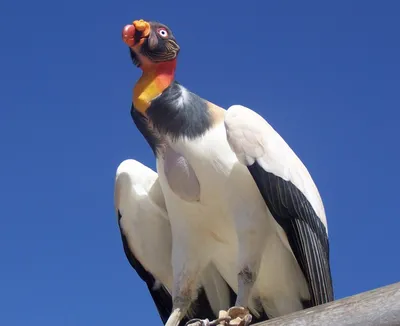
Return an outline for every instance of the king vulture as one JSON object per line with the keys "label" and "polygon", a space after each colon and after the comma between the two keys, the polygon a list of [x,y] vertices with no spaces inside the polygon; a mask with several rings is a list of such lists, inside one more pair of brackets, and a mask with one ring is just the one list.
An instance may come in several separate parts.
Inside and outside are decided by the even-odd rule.
{"label": "king vulture", "polygon": [[[226,110],[200,97],[175,80],[175,72],[180,48],[171,30],[166,25],[153,21],[137,20],[123,28],[122,36],[129,49],[133,63],[143,71],[133,90],[131,113],[132,119],[154,152],[158,176],[159,192],[163,194],[168,225],[163,232],[171,231],[171,251],[156,251],[164,244],[152,242],[154,252],[143,258],[161,260],[172,269],[168,281],[157,275],[162,284],[167,284],[173,300],[166,326],[176,326],[180,324],[194,302],[199,298],[208,266],[213,266],[214,282],[221,291],[206,293],[206,299],[220,309],[229,309],[233,304],[226,294],[230,287],[236,294],[235,306],[243,308],[241,316],[246,326],[251,321],[276,317],[334,300],[329,260],[329,246],[326,216],[320,195],[307,169],[281,136],[257,113],[241,105],[233,105]],[[140,232],[141,226],[152,213],[143,211],[142,216],[137,215],[138,229],[135,234],[137,241],[150,241],[148,232]],[[146,272],[156,274],[157,268],[149,265]],[[120,196],[132,196],[121,189]],[[147,182],[137,179],[139,185]]]}

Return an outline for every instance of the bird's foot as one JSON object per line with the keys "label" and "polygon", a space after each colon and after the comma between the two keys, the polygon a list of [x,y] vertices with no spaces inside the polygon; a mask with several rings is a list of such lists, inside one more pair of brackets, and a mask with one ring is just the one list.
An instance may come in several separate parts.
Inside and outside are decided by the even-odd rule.
{"label": "bird's foot", "polygon": [[207,319],[204,320],[196,318],[188,321],[185,325],[186,326],[209,326],[210,324],[209,320]]}
{"label": "bird's foot", "polygon": [[232,307],[228,311],[220,310],[219,316],[216,320],[210,321],[207,319],[203,320],[199,319],[193,319],[187,322],[185,326],[246,326],[250,325],[252,319],[251,315],[247,309],[242,307]]}
{"label": "bird's foot", "polygon": [[212,321],[210,321],[207,319],[202,320],[200,319],[193,319],[184,325],[186,326],[221,326],[230,325],[225,323],[228,322],[229,322],[231,318],[229,317],[223,317]]}
{"label": "bird's foot", "polygon": [[228,311],[220,313],[220,317],[225,317],[225,315],[229,318],[229,322],[220,325],[227,326],[249,326],[252,320],[252,316],[249,311],[249,310],[243,307],[236,306],[232,307],[231,307]]}

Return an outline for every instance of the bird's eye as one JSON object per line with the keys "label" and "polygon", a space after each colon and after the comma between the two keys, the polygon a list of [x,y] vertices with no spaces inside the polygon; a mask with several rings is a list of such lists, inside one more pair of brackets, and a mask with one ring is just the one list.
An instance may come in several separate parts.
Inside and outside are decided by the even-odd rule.
{"label": "bird's eye", "polygon": [[161,37],[165,38],[169,35],[168,34],[167,30],[163,28],[159,28],[157,31],[157,32]]}

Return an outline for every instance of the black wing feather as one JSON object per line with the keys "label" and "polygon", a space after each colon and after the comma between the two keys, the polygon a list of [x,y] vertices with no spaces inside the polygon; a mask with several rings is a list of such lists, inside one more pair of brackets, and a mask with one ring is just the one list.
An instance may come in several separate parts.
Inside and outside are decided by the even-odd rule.
{"label": "black wing feather", "polygon": [[308,283],[311,298],[310,302],[304,302],[304,308],[329,302],[334,300],[332,281],[329,260],[329,242],[324,224],[320,220],[310,203],[301,191],[292,183],[264,170],[257,161],[247,168],[253,177],[271,213],[278,223],[284,230],[288,238],[289,243],[303,273]]}
{"label": "black wing feather", "polygon": [[[172,312],[172,299],[171,295],[166,288],[162,284],[156,288],[155,285],[156,281],[152,274],[145,270],[143,266],[136,258],[130,249],[126,238],[119,223],[122,216],[118,209],[118,223],[125,254],[129,262],[132,267],[146,284],[158,311],[158,312],[164,325]],[[218,318],[216,317],[210,305],[204,290],[204,288],[200,288],[197,300],[194,302],[191,310],[196,318],[206,319],[207,318],[211,320]],[[179,326],[184,326],[189,321],[191,317],[187,316],[180,322]],[[230,298],[233,303],[235,298]]]}
{"label": "black wing feather", "polygon": [[118,221],[122,242],[124,251],[127,258],[129,262],[132,267],[137,273],[141,279],[145,282],[148,288],[154,302],[157,308],[159,314],[164,324],[165,324],[172,310],[172,301],[171,296],[167,289],[162,285],[155,287],[156,280],[151,273],[147,272],[143,266],[136,258],[130,249],[126,238],[119,223],[122,216],[118,210]]}

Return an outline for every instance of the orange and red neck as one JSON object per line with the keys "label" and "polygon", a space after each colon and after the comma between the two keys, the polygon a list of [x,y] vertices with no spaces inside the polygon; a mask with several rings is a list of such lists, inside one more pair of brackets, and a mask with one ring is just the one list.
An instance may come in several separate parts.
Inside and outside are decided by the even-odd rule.
{"label": "orange and red neck", "polygon": [[142,75],[134,87],[133,92],[133,96],[132,100],[135,108],[137,110],[143,114],[145,114],[147,109],[150,105],[152,100],[158,96],[173,82],[175,77],[176,63],[176,59],[173,60],[142,67],[143,73]]}

